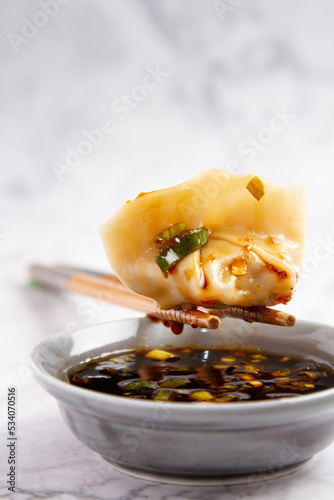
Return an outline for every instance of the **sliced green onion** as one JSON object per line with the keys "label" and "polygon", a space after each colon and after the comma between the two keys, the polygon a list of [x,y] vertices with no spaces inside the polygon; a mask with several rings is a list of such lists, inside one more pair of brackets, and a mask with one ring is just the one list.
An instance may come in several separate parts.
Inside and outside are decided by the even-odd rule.
{"label": "sliced green onion", "polygon": [[240,399],[237,395],[233,394],[227,394],[221,397],[217,398],[214,399],[215,402],[227,402],[231,401],[236,400],[240,401]]}
{"label": "sliced green onion", "polygon": [[225,384],[220,387],[222,389],[235,390],[239,387],[237,385],[231,384]]}
{"label": "sliced green onion", "polygon": [[261,180],[256,176],[250,180],[246,187],[253,196],[259,201],[265,193],[264,188],[264,186]]}
{"label": "sliced green onion", "polygon": [[153,390],[155,387],[151,382],[143,380],[135,380],[123,386],[123,390],[126,391],[138,391],[139,393],[146,392],[150,390]]}
{"label": "sliced green onion", "polygon": [[[208,229],[204,227],[202,227],[192,230],[188,230],[175,234],[171,237],[165,238],[160,237],[166,232],[160,233],[162,234],[157,237],[159,242],[157,246],[160,250],[160,255],[155,259],[162,272],[165,274],[183,258],[202,247],[202,246],[208,242]],[[172,234],[171,227],[167,230]],[[160,246],[160,242],[163,242],[161,248]],[[178,223],[179,226],[182,223]]]}
{"label": "sliced green onion", "polygon": [[129,372],[124,370],[112,368],[113,367],[106,367],[105,369],[104,367],[104,372],[109,374],[115,376],[122,378],[134,378],[135,374],[134,372]]}
{"label": "sliced green onion", "polygon": [[132,378],[134,377],[134,373],[133,372],[129,372],[120,370],[116,370],[117,375],[122,378],[128,378],[132,377]]}
{"label": "sliced green onion", "polygon": [[159,387],[168,388],[172,388],[183,387],[187,385],[187,381],[180,378],[173,378],[168,380],[167,380],[159,384],[161,386]]}
{"label": "sliced green onion", "polygon": [[158,391],[155,397],[154,396],[154,400],[159,401],[166,401],[172,398],[173,393],[172,391],[164,390],[158,390]]}
{"label": "sliced green onion", "polygon": [[180,222],[174,224],[170,227],[165,230],[160,234],[154,238],[155,245],[160,248],[166,243],[166,240],[174,238],[177,235],[185,231],[189,230],[185,223]]}

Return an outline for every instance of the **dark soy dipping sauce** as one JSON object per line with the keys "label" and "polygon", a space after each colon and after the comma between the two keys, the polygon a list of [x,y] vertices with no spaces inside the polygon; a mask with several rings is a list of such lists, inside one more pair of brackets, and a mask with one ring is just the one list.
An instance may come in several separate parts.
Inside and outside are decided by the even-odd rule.
{"label": "dark soy dipping sauce", "polygon": [[127,397],[163,401],[220,403],[262,400],[271,400],[284,397],[292,397],[312,393],[334,387],[334,370],[328,366],[313,361],[259,351],[222,349],[167,349],[156,348],[149,350],[139,350],[114,353],[106,357],[79,364],[68,372],[68,379],[71,384],[100,392]]}

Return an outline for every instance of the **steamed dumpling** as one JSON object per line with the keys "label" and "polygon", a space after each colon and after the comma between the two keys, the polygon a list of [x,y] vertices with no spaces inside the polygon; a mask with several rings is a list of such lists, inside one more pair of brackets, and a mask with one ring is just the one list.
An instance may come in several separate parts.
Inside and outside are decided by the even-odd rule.
{"label": "steamed dumpling", "polygon": [[[302,260],[304,240],[304,186],[275,185],[260,178],[254,185],[259,182],[263,189],[260,193],[252,190],[254,174],[238,176],[219,170],[207,170],[187,182],[170,188],[141,194],[132,201],[128,202],[113,216],[100,227],[100,233],[110,265],[118,277],[132,290],[152,298],[163,308],[170,308],[188,303],[210,307],[219,304],[246,306],[259,305],[269,306],[289,301],[295,288]],[[208,243],[184,257],[165,276],[154,259],[160,254],[154,243],[154,238],[172,225],[182,222],[192,229],[203,227],[208,229]]]}

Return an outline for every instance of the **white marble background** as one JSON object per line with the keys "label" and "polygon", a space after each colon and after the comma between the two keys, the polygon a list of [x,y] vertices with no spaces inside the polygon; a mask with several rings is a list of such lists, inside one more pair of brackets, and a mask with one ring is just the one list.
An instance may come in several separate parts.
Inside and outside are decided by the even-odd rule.
{"label": "white marble background", "polygon": [[[30,262],[50,264],[65,262],[100,269],[109,269],[95,228],[126,200],[141,192],[182,182],[205,168],[224,168],[238,174],[253,170],[273,182],[308,184],[307,238],[304,273],[299,289],[288,309],[300,318],[333,324],[331,305],[334,293],[333,167],[334,71],[334,1],[301,0],[220,0],[128,0],[0,0],[0,138],[0,234],[2,335],[1,340],[1,387],[4,398],[7,384],[18,384],[19,474],[17,492],[11,497],[1,481],[0,498],[55,498],[65,500],[78,498],[145,499],[174,499],[313,498],[317,494],[324,500],[334,497],[333,446],[318,456],[309,467],[287,478],[264,483],[261,487],[195,488],[156,485],[125,477],[111,470],[107,472],[99,458],[77,442],[63,425],[55,403],[32,381],[27,362],[32,346],[47,335],[93,322],[137,315],[132,311],[105,304],[88,319],[77,312],[83,298],[56,295],[25,287]],[[67,149],[76,150],[87,132],[103,124],[109,127],[73,166],[66,163]],[[267,132],[274,114],[285,114],[281,132]],[[5,420],[5,400],[1,401],[0,453],[4,454]],[[257,149],[245,151],[253,137],[257,140]],[[146,76],[154,70],[161,74],[154,80]],[[6,470],[5,456],[1,455],[1,471]],[[66,170],[60,176],[60,163]]]}

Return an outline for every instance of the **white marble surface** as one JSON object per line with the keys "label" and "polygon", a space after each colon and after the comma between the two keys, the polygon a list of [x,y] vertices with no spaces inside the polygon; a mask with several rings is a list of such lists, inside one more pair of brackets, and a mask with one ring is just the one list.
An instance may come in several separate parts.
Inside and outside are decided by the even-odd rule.
{"label": "white marble surface", "polygon": [[[79,444],[63,424],[55,402],[32,380],[27,363],[32,346],[52,333],[110,319],[133,316],[137,313],[110,305],[91,303],[81,297],[64,296],[25,287],[30,262],[50,264],[64,262],[107,270],[107,263],[95,228],[123,202],[141,192],[181,182],[207,167],[225,168],[236,173],[254,171],[275,182],[308,184],[307,238],[304,273],[298,291],[287,309],[301,318],[333,324],[331,306],[334,296],[333,164],[334,66],[333,2],[304,0],[243,1],[225,0],[217,13],[217,2],[205,0],[161,1],[82,0],[26,1],[1,0],[0,7],[1,112],[0,185],[0,234],[2,335],[1,340],[1,402],[0,443],[1,471],[0,498],[30,499],[35,498],[73,499],[80,498],[124,500],[137,499],[293,499],[334,498],[333,445],[319,455],[304,469],[287,477],[254,485],[215,488],[162,485],[129,478],[106,467],[100,458]],[[5,406],[7,385],[18,386],[18,467],[17,492],[11,495],[6,488]],[[66,164],[67,147],[75,150],[88,132],[102,124],[110,126],[75,168]],[[274,115],[286,111],[281,132],[267,131]],[[68,168],[59,181],[54,169],[55,162]],[[151,77],[158,67],[161,76]],[[43,24],[38,29],[28,23]],[[256,137],[256,147],[249,144]]]}

